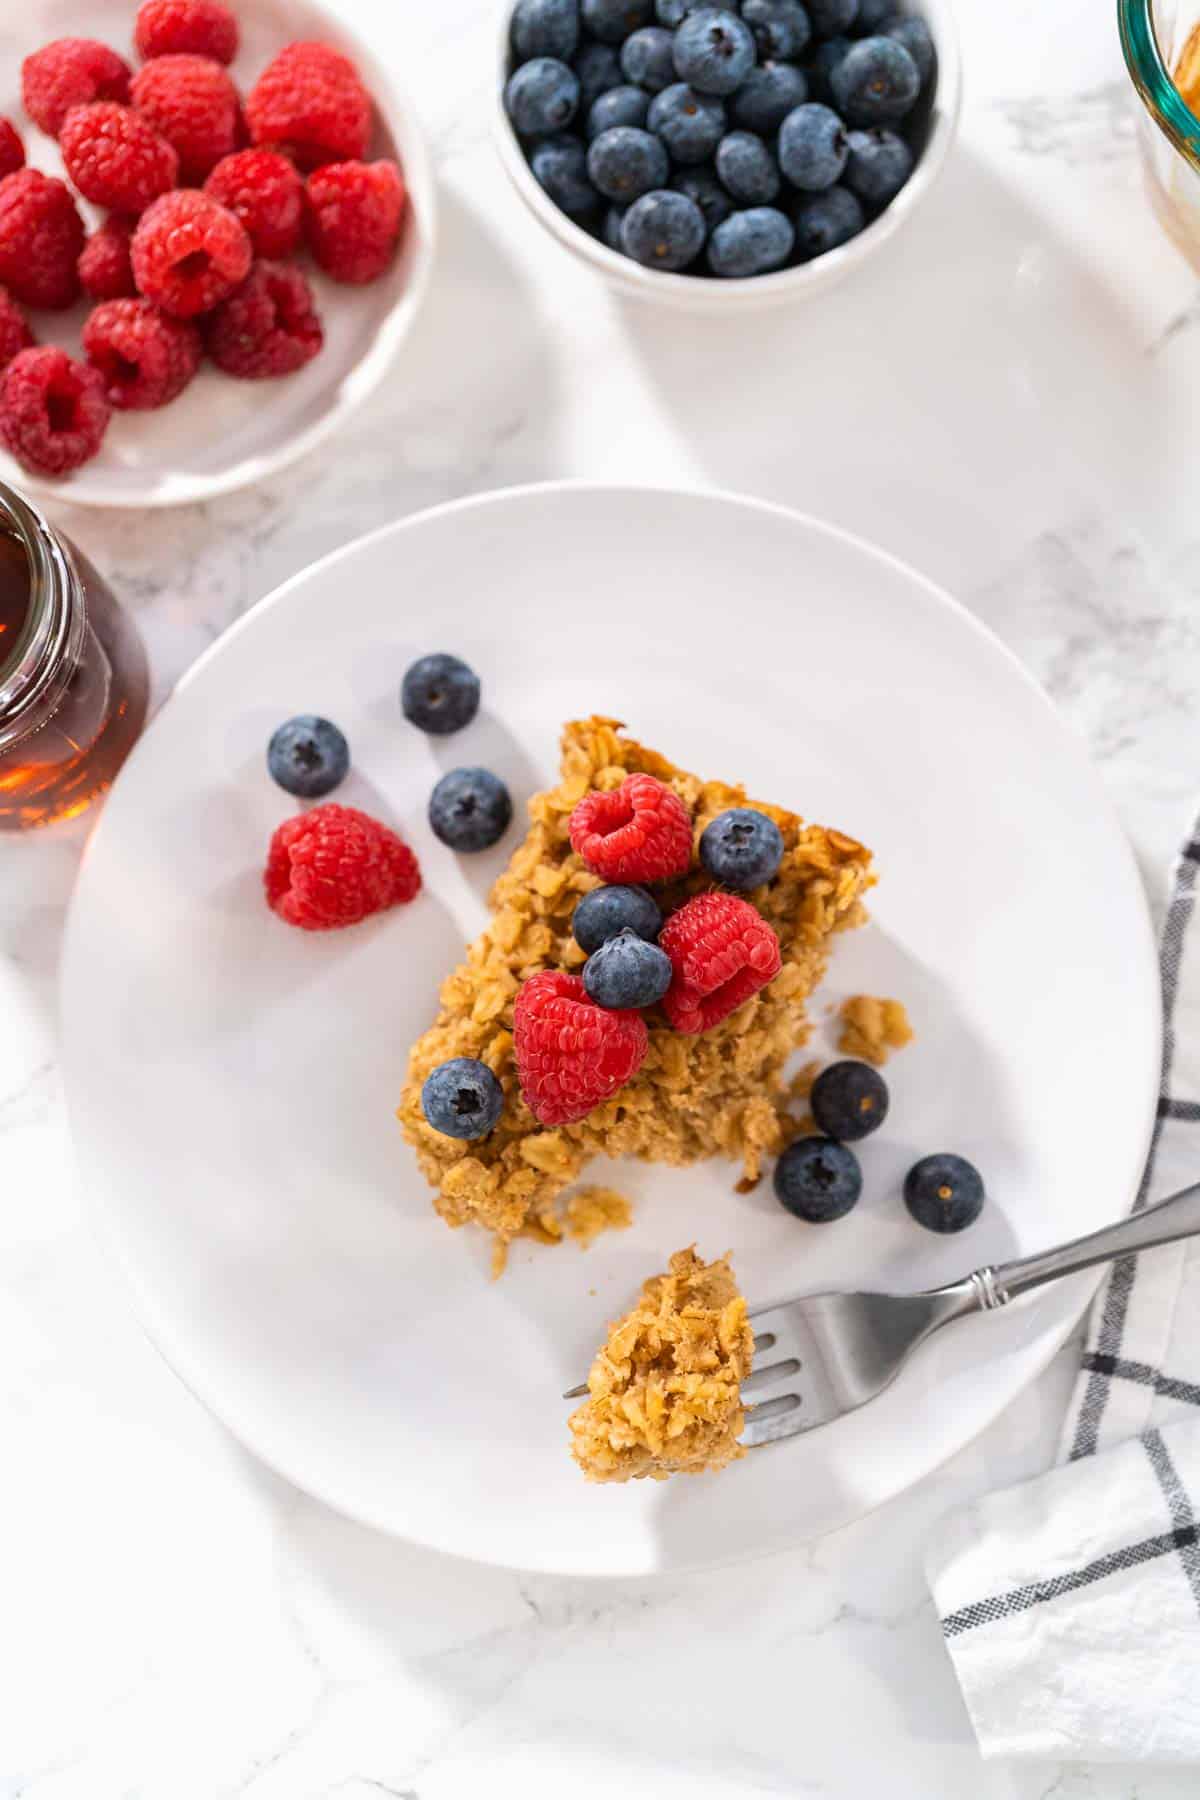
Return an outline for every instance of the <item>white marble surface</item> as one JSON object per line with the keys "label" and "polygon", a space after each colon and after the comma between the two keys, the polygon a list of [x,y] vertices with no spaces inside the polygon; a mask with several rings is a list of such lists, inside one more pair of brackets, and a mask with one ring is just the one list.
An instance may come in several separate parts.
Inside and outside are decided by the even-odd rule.
{"label": "white marble surface", "polygon": [[[389,518],[467,491],[564,474],[717,484],[775,497],[862,530],[952,587],[1036,670],[1100,762],[1148,873],[1156,875],[1200,784],[1200,630],[1192,604],[1200,563],[1193,474],[1200,316],[1191,275],[1159,236],[1141,196],[1112,8],[1080,0],[961,0],[967,98],[961,143],[942,187],[881,269],[796,316],[720,328],[618,304],[544,239],[505,187],[481,122],[491,36],[483,0],[342,0],[400,62],[433,139],[442,186],[444,237],[428,311],[386,388],[342,439],[274,483],[204,508],[140,519],[54,509],[140,615],[161,694],[234,617],[314,556]],[[77,826],[0,849],[0,1620],[0,1800],[371,1800],[380,1794],[448,1800],[488,1793],[731,1797],[768,1793],[893,1800],[1184,1800],[1196,1779],[1182,1772],[981,1764],[921,1579],[921,1548],[956,1501],[1045,1466],[1072,1373],[1069,1352],[973,1446],[885,1513],[791,1556],[667,1584],[584,1586],[460,1566],[385,1540],[332,1515],[255,1467],[185,1393],[149,1348],[91,1237],[67,1166],[55,1064],[54,987],[59,935],[85,832]]]}

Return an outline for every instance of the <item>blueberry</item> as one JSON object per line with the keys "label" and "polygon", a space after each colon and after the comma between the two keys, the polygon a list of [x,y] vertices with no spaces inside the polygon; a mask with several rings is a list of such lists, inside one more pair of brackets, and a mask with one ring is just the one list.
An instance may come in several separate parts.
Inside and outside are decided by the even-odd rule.
{"label": "blueberry", "polygon": [[624,43],[621,50],[622,69],[628,80],[651,94],[660,92],[675,82],[672,33],[660,27],[648,27],[633,33]]}
{"label": "blueberry", "polygon": [[579,45],[579,13],[578,0],[517,0],[512,13],[511,40],[515,54],[523,61],[543,56],[569,61]]}
{"label": "blueberry", "polygon": [[610,249],[622,253],[621,228],[627,208],[611,204],[606,210],[601,225],[601,235],[604,242]]}
{"label": "blueberry", "polygon": [[904,1201],[915,1221],[931,1231],[943,1234],[958,1232],[973,1224],[982,1210],[985,1194],[983,1181],[975,1167],[965,1159],[950,1152],[926,1156],[909,1170],[904,1183]]}
{"label": "blueberry", "polygon": [[849,155],[844,176],[845,186],[867,205],[877,209],[885,207],[906,183],[913,169],[913,155],[905,141],[894,131],[879,127],[868,130],[854,130],[849,135]]}
{"label": "blueberry", "polygon": [[663,922],[661,910],[646,889],[634,886],[613,885],[600,887],[583,896],[577,904],[572,923],[574,935],[579,946],[590,955],[604,943],[629,929],[648,942],[656,941]]}
{"label": "blueberry", "polygon": [[594,101],[587,115],[586,133],[590,142],[603,132],[621,126],[641,128],[645,126],[650,103],[649,96],[638,87],[626,84],[608,90]]}
{"label": "blueberry", "polygon": [[886,1083],[875,1069],[863,1062],[846,1060],[832,1064],[821,1072],[811,1089],[810,1104],[815,1122],[824,1134],[841,1142],[857,1141],[869,1135],[882,1124],[888,1113],[889,1095]]}
{"label": "blueberry", "polygon": [[699,847],[701,861],[713,879],[725,887],[740,892],[759,887],[772,880],[778,872],[784,853],[784,842],[778,826],[764,813],[752,808],[738,807],[726,811],[711,821],[702,834]]}
{"label": "blueberry", "polygon": [[553,58],[538,57],[520,66],[509,79],[505,89],[505,104],[514,128],[523,136],[543,135],[561,130],[571,122],[579,104],[580,84],[572,70],[564,63]]}
{"label": "blueberry", "polygon": [[809,73],[813,95],[826,100],[832,99],[831,74],[852,46],[852,41],[844,36],[835,36],[817,45],[810,64]]}
{"label": "blueberry", "polygon": [[890,22],[896,19],[899,9],[896,0],[859,0],[854,26],[857,35],[863,36],[872,35],[880,31]]}
{"label": "blueberry", "polygon": [[726,109],[718,97],[698,92],[686,83],[678,82],[657,95],[651,103],[647,122],[649,127],[663,142],[673,160],[680,164],[693,164],[706,161],[712,156],[726,128]]}
{"label": "blueberry", "polygon": [[655,13],[659,24],[673,31],[691,11],[696,10],[703,0],[656,0]]}
{"label": "blueberry", "polygon": [[855,1153],[844,1145],[824,1137],[813,1136],[799,1139],[785,1150],[774,1168],[774,1187],[778,1200],[792,1214],[810,1223],[826,1223],[842,1217],[853,1209],[861,1194],[862,1172]]}
{"label": "blueberry", "polygon": [[671,187],[685,195],[700,208],[708,233],[729,216],[734,209],[731,200],[710,166],[705,165],[683,168],[672,178]]}
{"label": "blueberry", "polygon": [[458,657],[442,653],[423,656],[412,664],[404,676],[401,688],[401,706],[405,717],[420,729],[432,735],[449,735],[465,727],[476,715],[480,702],[480,681],[471,668]]}
{"label": "blueberry", "polygon": [[443,776],[435,786],[429,802],[429,822],[436,836],[453,850],[472,853],[489,849],[502,837],[512,818],[512,802],[506,785],[488,770],[477,768],[457,768]]}
{"label": "blueberry", "polygon": [[676,31],[674,41],[674,61],[679,77],[700,92],[723,96],[731,94],[737,89],[755,64],[756,54],[754,39],[747,25],[734,13],[711,7],[703,7],[687,15]]}
{"label": "blueberry", "polygon": [[714,230],[709,240],[708,255],[709,265],[714,274],[729,278],[742,278],[766,273],[781,267],[791,254],[794,242],[794,231],[786,215],[774,208],[764,206],[735,212]]}
{"label": "blueberry", "polygon": [[707,234],[703,215],[698,205],[680,192],[661,189],[642,196],[629,207],[622,225],[622,246],[626,254],[644,266],[671,271],[681,270],[694,260],[702,248]]}
{"label": "blueberry", "polygon": [[783,172],[794,186],[806,191],[821,191],[838,181],[846,165],[848,154],[848,134],[842,121],[834,111],[819,102],[809,102],[792,110],[780,127],[778,142],[779,159]]}
{"label": "blueberry", "polygon": [[619,45],[633,32],[653,23],[654,14],[653,0],[582,0],[582,21],[593,37],[608,45]]}
{"label": "blueberry", "polygon": [[298,715],[277,727],[269,742],[267,754],[268,770],[273,780],[288,793],[301,798],[318,798],[332,791],[344,778],[350,766],[349,746],[341,730],[325,718],[314,715]]}
{"label": "blueberry", "polygon": [[588,178],[586,147],[578,137],[564,133],[538,142],[530,157],[530,165],[535,178],[554,202],[569,216],[582,217],[594,211],[599,206],[599,196]]}
{"label": "blueberry", "polygon": [[752,32],[760,59],[794,60],[803,53],[811,38],[811,26],[808,14],[799,0],[742,0],[741,15]]}
{"label": "blueberry", "polygon": [[756,67],[733,97],[730,110],[734,121],[739,127],[765,135],[772,135],[789,112],[808,98],[808,85],[804,74],[789,63],[768,61]]}
{"label": "blueberry", "polygon": [[651,1006],[663,997],[671,983],[673,972],[671,960],[662,949],[627,929],[605,942],[589,958],[582,972],[586,992],[596,1004],[607,1009],[634,1009]]}
{"label": "blueberry", "polygon": [[632,127],[614,127],[600,134],[592,143],[588,152],[588,172],[593,183],[608,199],[625,204],[664,184],[669,174],[669,160],[664,146],[658,138],[648,131]]}
{"label": "blueberry", "polygon": [[422,1109],[429,1125],[443,1135],[458,1139],[476,1139],[486,1136],[494,1127],[502,1114],[504,1097],[500,1082],[490,1068],[481,1061],[465,1057],[449,1060],[433,1070],[423,1084],[421,1097]]}
{"label": "blueberry", "polygon": [[592,42],[584,45],[575,59],[574,68],[580,87],[580,105],[586,114],[598,96],[621,84],[623,79],[618,52],[607,44]]}
{"label": "blueberry", "polygon": [[718,176],[731,196],[744,205],[767,205],[777,197],[781,186],[779,167],[775,157],[761,137],[747,131],[735,131],[726,135],[718,146],[715,161]]}
{"label": "blueberry", "polygon": [[835,185],[822,192],[803,198],[792,214],[796,237],[797,255],[802,262],[810,261],[847,242],[862,231],[866,222],[861,204],[853,194],[840,185]]}
{"label": "blueberry", "polygon": [[919,94],[920,78],[916,63],[903,45],[888,37],[877,36],[854,43],[829,77],[835,102],[849,124],[868,125],[894,122],[910,111]]}
{"label": "blueberry", "polygon": [[859,0],[807,0],[807,7],[814,36],[821,38],[830,38],[847,32],[856,24],[859,8]]}
{"label": "blueberry", "polygon": [[936,50],[932,34],[924,19],[913,17],[894,21],[884,29],[883,35],[901,44],[909,53],[917,67],[921,86],[926,86],[933,75],[936,65]]}

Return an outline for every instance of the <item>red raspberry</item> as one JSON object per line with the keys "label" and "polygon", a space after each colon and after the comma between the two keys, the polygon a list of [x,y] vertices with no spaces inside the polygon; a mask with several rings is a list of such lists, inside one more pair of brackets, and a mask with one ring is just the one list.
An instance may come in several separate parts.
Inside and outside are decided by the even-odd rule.
{"label": "red raspberry", "polygon": [[679,1032],[693,1034],[710,1029],[771,981],[782,966],[778,935],[748,901],[724,892],[707,892],[692,898],[667,919],[658,942],[671,960],[675,974],[662,1004],[671,1025]]}
{"label": "red raspberry", "polygon": [[149,122],[131,108],[112,102],[96,102],[72,109],[61,128],[60,145],[68,175],[85,199],[117,211],[137,214],[176,184],[179,160],[173,147],[153,129]]}
{"label": "red raspberry", "polygon": [[270,150],[242,149],[222,159],[204,182],[204,191],[238,216],[249,234],[256,255],[269,258],[287,257],[297,248],[302,234],[304,186],[293,165],[283,156]]}
{"label": "red raspberry", "polygon": [[20,351],[33,345],[35,341],[34,336],[26,318],[17,303],[4,287],[0,285],[0,370],[7,366]]}
{"label": "red raspberry", "polygon": [[269,64],[246,99],[246,115],[253,143],[280,148],[306,172],[327,162],[362,158],[367,151],[371,119],[371,102],[352,62],[330,46],[313,42],[296,42],[285,47]]}
{"label": "red raspberry", "polygon": [[422,887],[420,871],[414,852],[390,829],[359,810],[334,803],[327,803],[285,821],[273,834],[263,878],[268,905],[286,922],[306,930],[331,930],[353,925],[372,914],[412,900]]}
{"label": "red raspberry", "polygon": [[233,60],[238,47],[238,29],[235,17],[220,0],[145,0],[138,12],[135,28],[135,47],[144,60],[179,53],[198,54],[228,65]]}
{"label": "red raspberry", "polygon": [[251,244],[245,229],[233,213],[202,192],[182,190],[161,196],[143,216],[135,230],[131,246],[132,267],[139,292],[177,317],[191,317],[211,309],[246,279],[252,260]]}
{"label": "red raspberry", "polygon": [[23,144],[19,134],[9,119],[0,117],[0,179],[24,166],[25,162],[25,154]]}
{"label": "red raspberry", "polygon": [[130,257],[130,245],[135,221],[114,213],[87,240],[78,261],[78,272],[85,294],[98,301],[132,297],[136,292]]}
{"label": "red raspberry", "polygon": [[202,182],[220,160],[236,148],[239,100],[231,78],[222,65],[201,55],[162,55],[141,68],[133,79],[131,90],[132,103],[149,124],[174,147],[179,159],[179,179],[184,185]]}
{"label": "red raspberry", "polygon": [[315,259],[326,272],[341,282],[359,284],[375,280],[389,264],[398,238],[407,195],[399,169],[393,162],[382,160],[369,165],[358,162],[335,163],[315,171],[308,179],[308,235]]}
{"label": "red raspberry", "polygon": [[72,306],[79,294],[78,260],[83,243],[84,227],[71,192],[63,181],[26,167],[0,180],[0,280],[25,305],[56,310]]}
{"label": "red raspberry", "polygon": [[227,374],[253,380],[287,375],[299,369],[321,350],[324,332],[308,283],[298,270],[282,263],[256,262],[244,284],[215,309],[206,323],[206,345],[212,361]]}
{"label": "red raspberry", "polygon": [[123,59],[107,46],[91,39],[65,38],[50,43],[24,60],[21,74],[23,103],[28,114],[43,131],[56,138],[71,108],[98,100],[128,102],[130,71]]}
{"label": "red raspberry", "polygon": [[0,378],[0,441],[26,468],[56,475],[65,474],[89,460],[99,449],[111,416],[102,381],[96,371],[70,358],[59,347],[43,346],[21,350]]}
{"label": "red raspberry", "polygon": [[514,1056],[523,1097],[532,1114],[546,1127],[577,1122],[622,1088],[640,1068],[648,1048],[647,1024],[636,1010],[604,1010],[588,999],[581,977],[547,969],[523,982],[514,1005]]}
{"label": "red raspberry", "polygon": [[627,776],[619,788],[610,792],[590,791],[575,807],[568,825],[571,845],[593,872],[611,883],[661,882],[686,873],[692,861],[692,824],[687,808],[671,789],[651,775],[638,773]]}
{"label": "red raspberry", "polygon": [[163,406],[178,396],[193,378],[202,357],[200,334],[192,323],[171,318],[147,300],[124,298],[101,303],[91,312],[82,330],[82,346],[90,364],[100,372],[110,404],[118,410],[145,410]]}

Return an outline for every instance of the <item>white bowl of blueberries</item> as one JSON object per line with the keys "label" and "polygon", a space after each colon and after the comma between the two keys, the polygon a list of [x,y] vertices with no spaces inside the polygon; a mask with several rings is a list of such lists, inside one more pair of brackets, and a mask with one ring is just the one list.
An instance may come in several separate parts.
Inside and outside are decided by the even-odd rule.
{"label": "white bowl of blueberries", "polygon": [[725,310],[731,295],[744,304],[773,304],[838,281],[890,238],[928,192],[946,160],[957,121],[960,82],[957,46],[946,0],[593,0],[509,0],[503,9],[496,128],[502,160],[521,197],[557,240],[624,290],[672,304]]}

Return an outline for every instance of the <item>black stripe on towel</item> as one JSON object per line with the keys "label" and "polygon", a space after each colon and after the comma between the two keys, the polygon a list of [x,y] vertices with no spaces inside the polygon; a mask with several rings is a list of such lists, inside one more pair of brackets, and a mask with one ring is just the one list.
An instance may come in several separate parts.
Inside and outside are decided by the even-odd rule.
{"label": "black stripe on towel", "polygon": [[1083,1369],[1108,1378],[1126,1380],[1150,1387],[1159,1395],[1200,1407],[1200,1385],[1171,1378],[1147,1364],[1086,1351],[1081,1360]]}
{"label": "black stripe on towel", "polygon": [[1111,1552],[1078,1569],[964,1607],[946,1616],[942,1623],[943,1636],[950,1637],[1031,1609],[1036,1606],[1166,1555],[1179,1553],[1196,1544],[1198,1528],[1179,1527],[1161,1535]]}

